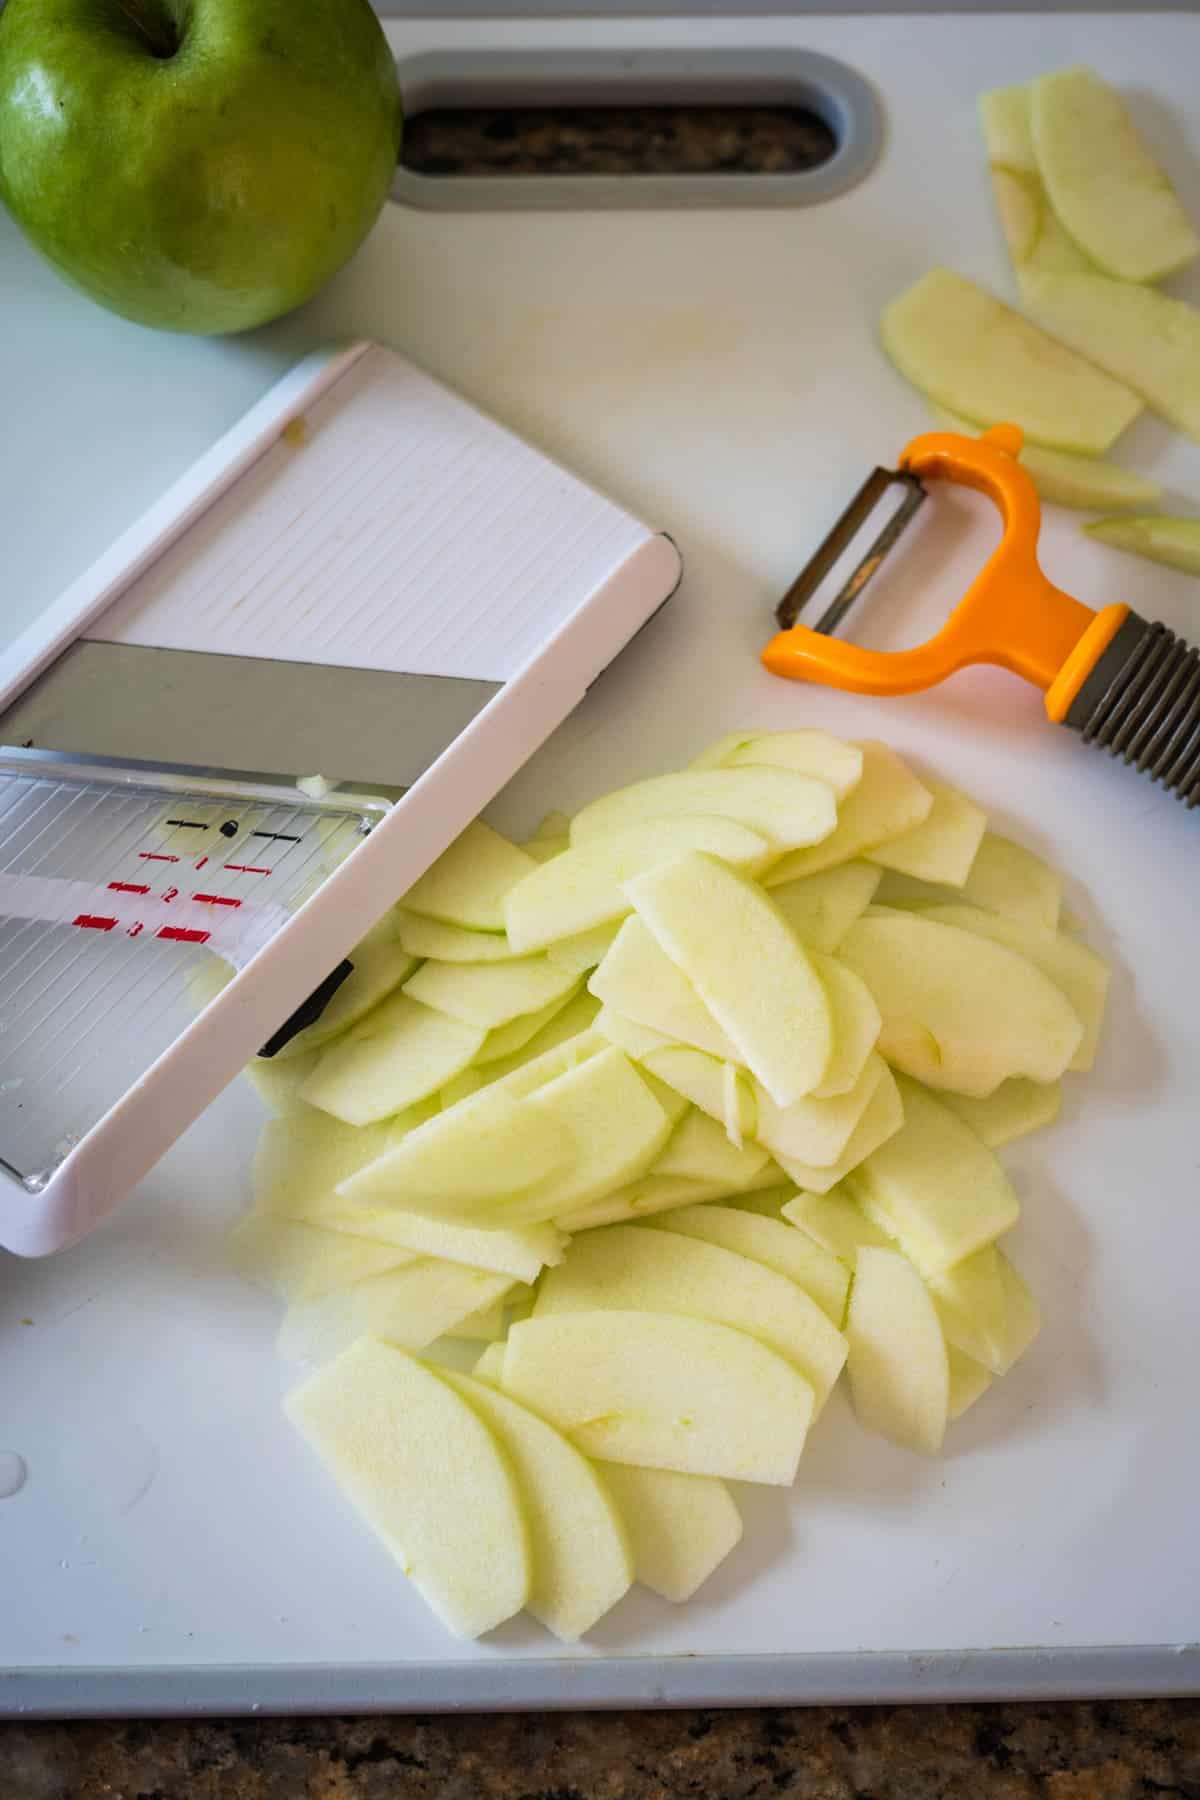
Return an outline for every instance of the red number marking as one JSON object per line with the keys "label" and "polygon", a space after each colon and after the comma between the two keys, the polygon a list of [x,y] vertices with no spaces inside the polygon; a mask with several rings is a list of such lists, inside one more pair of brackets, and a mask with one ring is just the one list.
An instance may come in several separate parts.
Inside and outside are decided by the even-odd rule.
{"label": "red number marking", "polygon": [[211,935],[209,931],[175,927],[161,927],[156,934],[156,938],[174,941],[192,943],[205,943]]}
{"label": "red number marking", "polygon": [[269,868],[246,865],[224,864],[224,869],[236,872],[243,872],[261,875],[270,875],[273,871]]}
{"label": "red number marking", "polygon": [[127,882],[113,881],[107,884],[110,890],[118,892],[140,894],[144,895],[150,893],[150,888],[148,884],[135,884]]}
{"label": "red number marking", "polygon": [[243,902],[239,899],[207,893],[195,892],[191,898],[196,902],[220,906],[239,908]]}
{"label": "red number marking", "polygon": [[116,927],[119,921],[114,917],[85,914],[80,914],[71,922],[77,927],[107,931]]}
{"label": "red number marking", "polygon": [[158,860],[171,863],[176,863],[181,860],[179,856],[171,854],[161,853],[139,852],[139,858],[147,860]]}

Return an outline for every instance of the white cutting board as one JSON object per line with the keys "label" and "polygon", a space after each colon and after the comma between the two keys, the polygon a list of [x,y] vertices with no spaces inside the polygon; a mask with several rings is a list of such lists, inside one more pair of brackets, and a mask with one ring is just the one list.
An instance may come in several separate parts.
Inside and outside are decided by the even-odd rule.
{"label": "white cutting board", "polygon": [[[774,681],[756,663],[774,602],[866,471],[925,425],[922,408],[876,352],[873,325],[882,302],[937,260],[1011,291],[973,117],[976,92],[1080,57],[1118,78],[1200,214],[1200,135],[1193,124],[1200,19],[1181,14],[405,26],[390,27],[398,47],[797,45],[843,57],[875,83],[887,108],[887,146],[875,174],[846,198],[801,211],[488,215],[389,212],[350,270],[303,316],[233,345],[176,340],[128,327],[74,298],[0,225],[0,517],[5,547],[3,631],[14,634],[299,352],[331,335],[391,341],[680,541],[686,586],[494,808],[496,822],[518,831],[615,783],[678,763],[726,728],[811,723],[884,737],[980,796],[996,818],[1076,876],[1069,899],[1116,968],[1109,1030],[1095,1075],[1073,1084],[1061,1125],[1003,1153],[1025,1203],[1013,1250],[1047,1314],[1040,1343],[951,1435],[946,1458],[927,1463],[859,1433],[840,1398],[815,1433],[793,1493],[744,1492],[747,1540],[692,1605],[676,1610],[637,1590],[576,1650],[518,1622],[477,1647],[449,1640],[281,1422],[273,1304],[226,1273],[222,1235],[245,1201],[258,1104],[241,1089],[227,1093],[107,1230],[47,1265],[0,1259],[0,1448],[25,1459],[26,1485],[0,1504],[0,1666],[29,1672],[0,1684],[0,1708],[151,1710],[266,1705],[535,1704],[1197,1688],[1200,1586],[1194,1523],[1200,1466],[1195,1390],[1200,1252],[1200,984],[1194,928],[1200,823],[1153,787],[1045,724],[1037,694],[999,672],[978,671],[921,698],[877,704]],[[939,496],[858,630],[882,645],[917,641],[958,593],[996,536],[982,504]],[[1124,599],[1198,637],[1200,585],[1087,543],[1071,514],[1047,519],[1044,560],[1052,577],[1094,604]],[[1119,452],[1181,494],[1200,499],[1200,451],[1147,419]]]}

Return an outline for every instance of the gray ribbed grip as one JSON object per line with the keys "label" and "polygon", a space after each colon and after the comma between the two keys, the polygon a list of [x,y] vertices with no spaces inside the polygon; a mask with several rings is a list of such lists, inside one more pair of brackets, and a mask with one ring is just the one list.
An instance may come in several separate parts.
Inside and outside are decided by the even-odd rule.
{"label": "gray ribbed grip", "polygon": [[1084,738],[1162,783],[1190,808],[1200,803],[1200,653],[1160,623],[1150,623],[1131,612],[1086,680],[1064,721]]}

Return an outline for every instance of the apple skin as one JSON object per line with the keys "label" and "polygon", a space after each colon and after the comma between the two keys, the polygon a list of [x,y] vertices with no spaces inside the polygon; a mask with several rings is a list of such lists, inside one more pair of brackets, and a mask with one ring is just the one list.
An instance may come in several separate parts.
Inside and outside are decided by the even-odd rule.
{"label": "apple skin", "polygon": [[203,335],[243,331],[279,316],[306,300],[346,261],[367,234],[385,200],[396,166],[402,110],[394,61],[368,0],[38,0],[10,0],[0,13],[0,195],[30,241],[71,284],[116,313],[148,326]]}

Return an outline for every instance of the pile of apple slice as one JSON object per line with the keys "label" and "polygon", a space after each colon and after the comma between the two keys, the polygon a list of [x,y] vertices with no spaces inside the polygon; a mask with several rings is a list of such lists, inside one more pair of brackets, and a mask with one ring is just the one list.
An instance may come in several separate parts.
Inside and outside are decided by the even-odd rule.
{"label": "pile of apple slice", "polygon": [[[859,1422],[901,1445],[935,1454],[947,1428],[1025,1349],[1039,1328],[1035,1303],[998,1243],[1020,1209],[994,1148],[1056,1118],[1064,1074],[1091,1066],[1106,998],[1106,967],[1060,920],[1061,878],[1031,853],[988,830],[983,811],[955,788],[918,776],[884,745],[801,731],[728,736],[686,769],[607,794],[518,847],[477,821],[378,925],[326,1015],[252,1076],[272,1110],[257,1155],[254,1210],[234,1232],[239,1266],[286,1299],[280,1353],[318,1368],[288,1399],[288,1412],[448,1626],[475,1636],[525,1606],[563,1639],[585,1632],[636,1579],[677,1602],[695,1591],[742,1535],[728,1481],[791,1484],[810,1428],[845,1368]],[[462,1344],[487,1346],[468,1375]]]}
{"label": "pile of apple slice", "polygon": [[1119,94],[1089,68],[1072,68],[982,95],[980,115],[995,198],[1026,318],[958,274],[936,268],[889,305],[880,324],[884,347],[899,370],[929,398],[938,424],[961,432],[1007,420],[1020,424],[1029,443],[1021,457],[1044,499],[1085,510],[1139,512],[1139,517],[1103,517],[1087,527],[1090,536],[1191,572],[1200,574],[1200,520],[1156,515],[1157,485],[1103,455],[1146,404],[1194,440],[1200,441],[1200,311],[1154,285],[1200,256],[1200,238],[1138,133]]}

